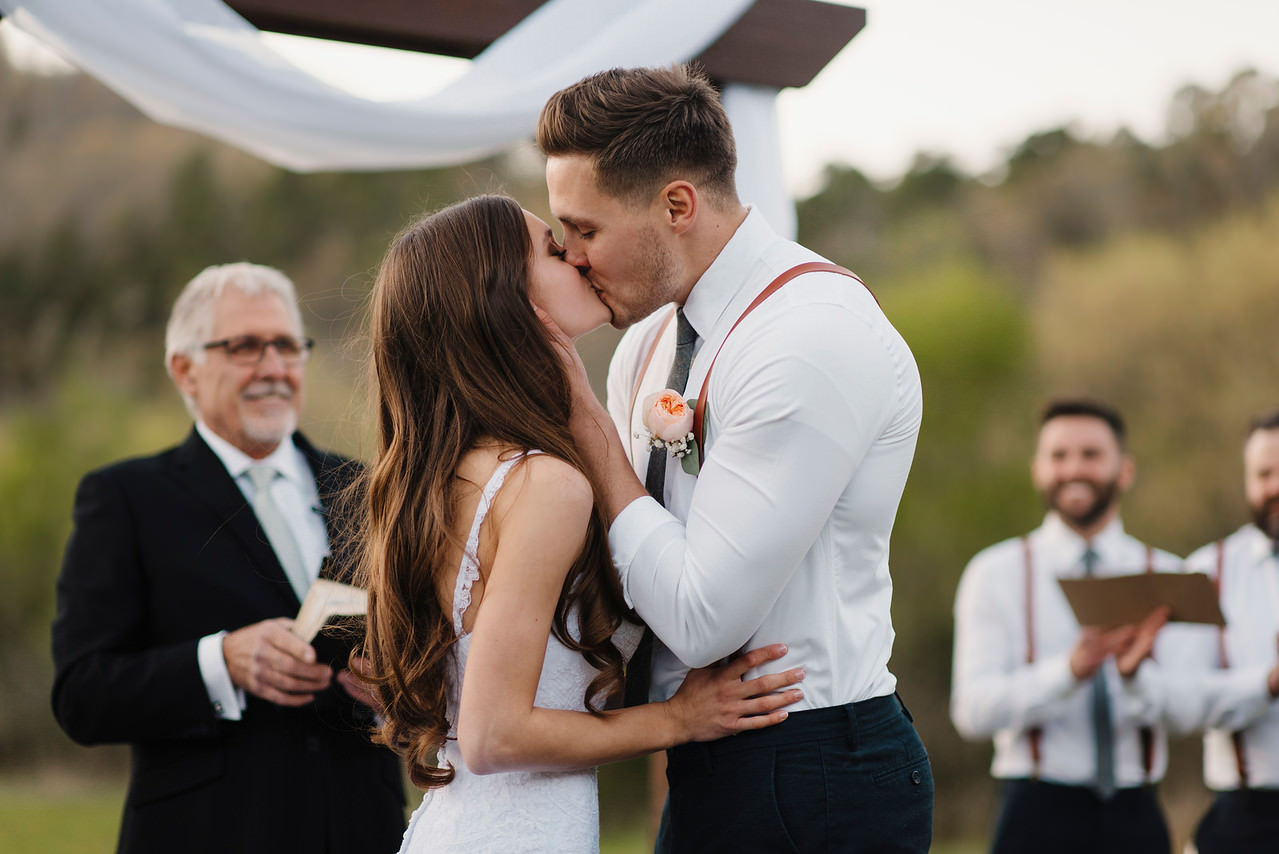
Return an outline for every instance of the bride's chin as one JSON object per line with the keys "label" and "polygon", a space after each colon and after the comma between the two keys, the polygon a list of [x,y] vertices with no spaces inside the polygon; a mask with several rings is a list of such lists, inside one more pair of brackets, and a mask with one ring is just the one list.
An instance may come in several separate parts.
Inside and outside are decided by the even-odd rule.
{"label": "bride's chin", "polygon": [[563,326],[561,326],[567,336],[574,342],[587,335],[607,325],[611,325],[612,317],[611,312],[608,312],[606,316],[596,318],[592,318],[579,324],[573,324],[573,328],[571,332]]}

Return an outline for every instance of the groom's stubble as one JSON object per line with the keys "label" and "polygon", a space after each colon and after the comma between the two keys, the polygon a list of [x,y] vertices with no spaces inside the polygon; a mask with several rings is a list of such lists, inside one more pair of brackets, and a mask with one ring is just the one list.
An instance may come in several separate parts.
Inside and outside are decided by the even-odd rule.
{"label": "groom's stubble", "polygon": [[670,250],[662,244],[654,226],[646,225],[636,234],[635,247],[631,257],[632,275],[624,278],[631,284],[602,289],[604,301],[613,312],[612,326],[618,329],[625,329],[648,316],[673,300],[673,294],[678,291],[677,266]]}

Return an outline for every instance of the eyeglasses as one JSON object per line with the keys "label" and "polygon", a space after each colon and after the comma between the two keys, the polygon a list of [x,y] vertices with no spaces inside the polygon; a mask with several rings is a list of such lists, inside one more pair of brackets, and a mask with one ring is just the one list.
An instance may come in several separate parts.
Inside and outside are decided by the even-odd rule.
{"label": "eyeglasses", "polygon": [[204,350],[217,349],[224,349],[229,359],[238,364],[256,364],[263,359],[268,347],[273,347],[282,361],[286,363],[294,363],[305,361],[314,345],[313,339],[284,336],[268,339],[253,335],[243,335],[208,342],[202,345]]}

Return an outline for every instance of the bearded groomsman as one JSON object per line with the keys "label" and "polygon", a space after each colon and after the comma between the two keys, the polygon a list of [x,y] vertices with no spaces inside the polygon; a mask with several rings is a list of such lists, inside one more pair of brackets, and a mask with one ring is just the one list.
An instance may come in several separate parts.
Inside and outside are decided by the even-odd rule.
{"label": "bearded groomsman", "polygon": [[1216,583],[1225,627],[1178,625],[1167,630],[1167,660],[1178,664],[1179,672],[1165,674],[1169,722],[1177,730],[1204,730],[1203,770],[1206,785],[1217,794],[1196,830],[1195,841],[1199,854],[1252,854],[1279,850],[1279,711],[1274,700],[1279,696],[1279,557],[1279,409],[1254,419],[1243,446],[1244,492],[1253,519],[1223,540],[1201,547],[1186,560],[1189,570],[1207,573]]}
{"label": "bearded groomsman", "polygon": [[994,737],[993,776],[1003,781],[1003,803],[992,845],[992,852],[1099,852],[1168,854],[1170,836],[1153,787],[1164,775],[1168,755],[1157,697],[1136,674],[1156,666],[1147,659],[1167,612],[1157,611],[1139,625],[1104,630],[1078,625],[1057,579],[1177,570],[1179,558],[1145,545],[1125,532],[1119,517],[1120,496],[1134,484],[1135,464],[1126,447],[1125,424],[1113,408],[1090,400],[1056,400],[1044,409],[1031,467],[1032,481],[1049,509],[1042,525],[1028,534],[993,545],[977,554],[965,569],[956,596],[951,716],[959,733],[970,740]]}

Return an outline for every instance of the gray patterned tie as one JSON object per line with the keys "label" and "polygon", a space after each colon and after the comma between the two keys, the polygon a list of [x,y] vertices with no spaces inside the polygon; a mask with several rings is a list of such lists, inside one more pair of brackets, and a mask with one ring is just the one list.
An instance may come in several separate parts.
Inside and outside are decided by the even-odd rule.
{"label": "gray patterned tie", "polygon": [[[665,386],[683,395],[690,370],[697,333],[685,316],[683,310],[679,309],[676,313],[677,328],[676,333],[676,343],[672,365]],[[668,451],[662,447],[653,447],[650,452],[645,482],[646,491],[664,506],[664,488]]]}
{"label": "gray patterned tie", "polygon": [[[1109,697],[1103,665],[1092,677],[1092,721],[1094,730],[1096,759],[1096,778],[1095,788],[1099,797],[1106,800],[1112,797],[1116,790],[1114,759],[1114,735]],[[1083,559],[1085,574],[1090,577],[1094,575],[1098,558],[1097,553],[1090,547],[1084,551]]]}
{"label": "gray patterned tie", "polygon": [[[645,625],[641,639],[627,667],[624,691],[624,703],[627,707],[647,703],[651,683],[652,631]],[[665,387],[683,394],[690,370],[697,333],[680,308],[676,313],[677,328],[675,353]],[[663,447],[655,447],[651,449],[645,481],[645,486],[648,493],[664,506],[664,488],[668,451]]]}
{"label": "gray patterned tie", "polygon": [[256,515],[299,600],[303,599],[310,586],[311,580],[305,568],[297,540],[280,508],[272,496],[270,487],[274,480],[281,475],[274,467],[263,464],[256,464],[249,467],[247,472],[254,486],[252,505]]}

